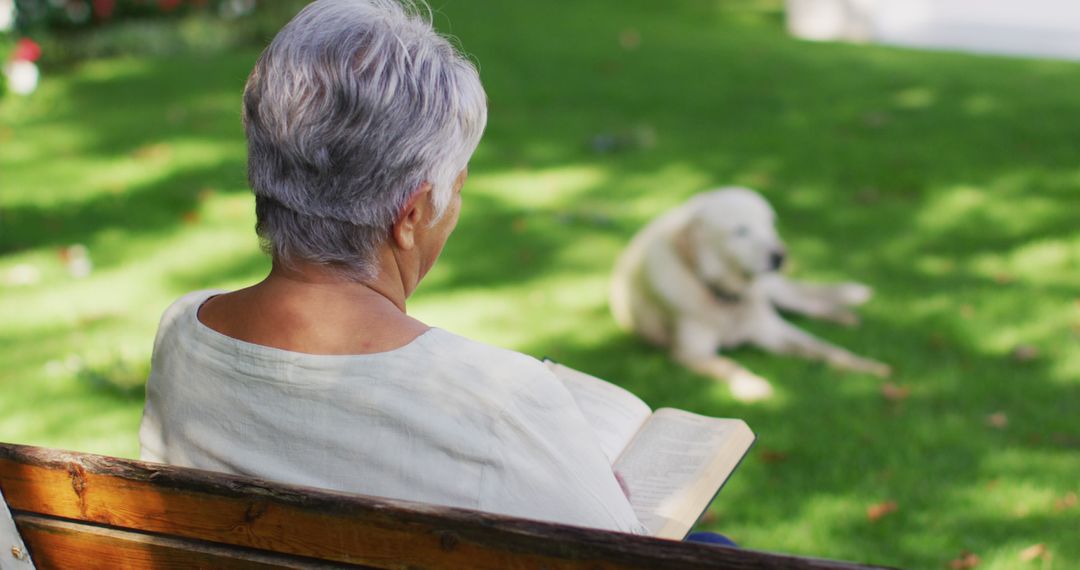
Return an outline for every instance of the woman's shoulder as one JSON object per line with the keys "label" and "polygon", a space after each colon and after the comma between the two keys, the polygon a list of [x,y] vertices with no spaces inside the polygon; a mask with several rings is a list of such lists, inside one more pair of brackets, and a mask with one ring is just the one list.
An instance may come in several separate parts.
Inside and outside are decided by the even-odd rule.
{"label": "woman's shoulder", "polygon": [[209,298],[225,292],[224,290],[218,290],[209,289],[190,292],[184,295],[169,305],[163,313],[158,326],[158,336],[160,337],[164,332],[172,330],[185,321],[183,317],[194,313]]}
{"label": "woman's shoulder", "polygon": [[424,348],[436,358],[444,363],[479,371],[506,379],[532,380],[539,379],[549,380],[555,378],[538,359],[520,352],[491,345],[450,332],[440,328],[433,328],[421,336]]}
{"label": "woman's shoulder", "polygon": [[506,369],[516,369],[536,371],[544,371],[545,369],[538,359],[523,353],[501,348],[476,340],[456,334],[442,328],[432,327],[427,333],[421,336],[426,342],[426,348],[437,355],[458,363],[473,366],[488,366]]}
{"label": "woman's shoulder", "polygon": [[229,292],[221,289],[205,289],[189,292],[174,301],[166,311],[185,308],[200,305],[210,298],[222,294]]}

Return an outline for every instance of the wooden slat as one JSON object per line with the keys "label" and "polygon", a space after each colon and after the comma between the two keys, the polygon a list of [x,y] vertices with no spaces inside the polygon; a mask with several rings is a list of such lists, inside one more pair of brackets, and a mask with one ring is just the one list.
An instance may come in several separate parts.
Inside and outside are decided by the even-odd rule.
{"label": "wooden slat", "polygon": [[195,568],[222,570],[260,570],[284,568],[297,569],[341,568],[346,566],[242,548],[113,529],[88,523],[69,521],[19,512],[14,518],[33,551],[38,564],[38,570],[63,569],[100,570],[185,570]]}
{"label": "wooden slat", "polygon": [[554,569],[649,568],[664,569],[731,568],[853,569],[859,565],[693,544],[511,518],[472,511],[366,497],[137,461],[0,443],[0,486],[13,509],[117,527],[380,568],[449,568],[504,569],[544,567]]}
{"label": "wooden slat", "polygon": [[0,491],[0,570],[36,570],[30,557],[28,549],[22,538],[4,498],[2,491]]}

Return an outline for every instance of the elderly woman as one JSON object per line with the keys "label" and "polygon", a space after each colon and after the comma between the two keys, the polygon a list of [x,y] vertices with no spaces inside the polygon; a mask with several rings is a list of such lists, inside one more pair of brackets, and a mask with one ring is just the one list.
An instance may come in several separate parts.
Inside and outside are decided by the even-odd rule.
{"label": "elderly woman", "polygon": [[273,261],[269,275],[258,284],[235,292],[203,291],[188,294],[166,310],[157,335],[140,436],[143,459],[371,495],[419,501],[619,531],[643,532],[594,435],[564,386],[537,360],[432,328],[406,314],[405,302],[437,259],[458,218],[469,161],[486,123],[486,97],[475,68],[422,18],[394,0],[319,0],[309,5],[282,30],[258,60],[244,91],[244,117],[249,149],[249,178],[256,198],[257,231]]}

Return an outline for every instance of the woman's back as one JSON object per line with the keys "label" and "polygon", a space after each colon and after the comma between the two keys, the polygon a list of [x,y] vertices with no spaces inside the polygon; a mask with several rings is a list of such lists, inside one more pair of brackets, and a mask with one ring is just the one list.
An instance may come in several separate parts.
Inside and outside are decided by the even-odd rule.
{"label": "woman's back", "polygon": [[384,352],[355,355],[312,355],[248,343],[217,332],[199,321],[198,308],[218,291],[190,293],[167,310],[159,330],[140,437],[144,459],[377,496],[406,499],[579,525],[627,531],[641,530],[588,426],[564,387],[533,358],[464,339],[440,329],[430,329],[403,346]]}

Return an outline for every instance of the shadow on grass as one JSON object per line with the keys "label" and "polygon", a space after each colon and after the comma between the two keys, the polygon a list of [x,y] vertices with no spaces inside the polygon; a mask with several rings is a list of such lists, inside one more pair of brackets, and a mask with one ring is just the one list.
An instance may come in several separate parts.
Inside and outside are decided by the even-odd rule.
{"label": "shadow on grass", "polygon": [[560,254],[582,236],[590,233],[590,229],[549,211],[515,206],[512,202],[484,194],[465,195],[458,228],[452,235],[439,261],[438,269],[423,285],[425,294],[465,287],[490,287],[511,283],[522,283],[544,276],[558,267]]}
{"label": "shadow on grass", "polygon": [[[712,506],[712,521],[702,527],[724,532],[751,549],[762,529],[787,528],[800,519],[807,526],[790,528],[793,536],[815,535],[823,543],[817,550],[796,538],[785,544],[768,544],[768,549],[870,562],[918,567],[941,567],[965,550],[986,554],[1006,545],[1021,548],[1049,540],[1054,555],[1072,559],[1080,555],[1079,544],[1052,540],[1058,530],[1078,521],[1078,512],[1057,509],[1040,498],[994,499],[995,494],[1054,488],[1071,477],[1072,464],[1045,458],[1047,454],[1071,454],[1080,444],[1080,435],[1073,422],[1063,421],[1053,437],[1038,430],[1044,415],[1066,414],[1080,404],[1080,386],[1051,382],[1046,361],[1022,362],[976,349],[962,336],[943,331],[939,356],[904,365],[897,381],[911,390],[909,397],[893,401],[883,396],[877,379],[833,371],[820,364],[740,348],[730,355],[773,381],[780,395],[773,401],[750,406],[731,400],[723,386],[684,370],[658,351],[628,336],[612,332],[604,341],[585,346],[566,337],[544,339],[523,349],[527,353],[550,356],[563,363],[620,384],[656,407],[672,406],[714,416],[743,418],[758,435],[757,445]],[[926,336],[923,326],[897,327],[891,323],[870,321],[863,328],[871,335],[910,339]],[[899,499],[897,511],[875,522],[866,515],[867,507]],[[988,504],[1015,501],[1013,508],[978,506],[982,489]],[[992,413],[1008,418],[1006,426],[987,422]],[[1011,465],[996,460],[1004,453],[1019,458]],[[1009,378],[1007,382],[987,383],[987,378]],[[865,544],[875,544],[873,552],[865,551]],[[860,351],[857,341],[847,345]]]}
{"label": "shadow on grass", "polygon": [[[518,347],[621,383],[655,406],[670,405],[713,415],[743,417],[760,434],[759,446],[717,502],[718,528],[737,538],[769,536],[769,548],[916,567],[943,567],[963,549],[985,553],[1009,544],[1049,542],[1059,560],[1080,560],[1080,545],[1062,541],[1061,528],[1077,527],[1077,510],[1058,512],[1025,495],[1022,486],[1058,491],[1075,480],[1077,385],[1060,371],[1073,334],[1058,316],[1079,290],[1075,245],[1080,229],[1075,203],[1080,183],[1075,150],[1080,84],[1077,65],[798,42],[782,36],[773,11],[745,24],[717,2],[554,2],[456,2],[446,5],[453,31],[477,58],[491,99],[491,124],[471,169],[476,173],[534,172],[583,165],[602,173],[602,180],[558,204],[533,208],[509,193],[466,193],[462,219],[424,293],[529,283],[561,269],[591,236],[624,242],[650,217],[711,185],[738,183],[761,189],[774,204],[802,276],[861,279],[876,287],[879,296],[864,311],[866,325],[854,331],[800,320],[799,325],[852,350],[889,362],[912,394],[900,403],[882,398],[879,381],[834,373],[819,365],[740,349],[733,357],[775,381],[782,395],[774,402],[751,407],[731,401],[721,387],[674,366],[665,355],[615,331],[603,306],[581,317],[582,324],[612,331],[599,342],[581,340],[571,330]],[[198,58],[137,62],[110,77],[93,68],[70,83],[71,105],[30,125],[64,121],[91,135],[83,152],[112,157],[173,137],[240,142],[239,96],[254,54],[234,54],[212,62]],[[225,160],[110,196],[67,205],[4,207],[0,253],[63,245],[121,226],[133,239],[178,230],[204,186],[242,188],[243,162]],[[262,275],[265,258],[243,254],[177,271],[171,285],[188,290]],[[33,401],[59,430],[66,415],[87,410],[36,397]],[[567,222],[560,211],[611,212],[610,225]],[[872,524],[864,507],[893,499],[900,501],[896,512]],[[1019,363],[1007,354],[1020,341],[1039,348],[1037,359]],[[1033,502],[1026,517],[993,505],[995,500]],[[611,266],[610,255],[585,252],[593,273]],[[621,146],[596,143],[639,131],[650,133]],[[986,416],[1000,412],[1009,420],[1002,430],[986,425]],[[674,166],[686,176],[667,177]]]}
{"label": "shadow on grass", "polygon": [[108,157],[128,154],[148,144],[180,138],[237,139],[242,137],[240,98],[248,74],[258,54],[256,50],[243,50],[210,57],[193,55],[151,59],[126,59],[89,63],[67,83],[60,103],[46,115],[26,123],[30,127],[60,121],[88,136],[88,143],[79,149],[80,154],[95,154]]}
{"label": "shadow on grass", "polygon": [[[231,181],[226,187],[237,187],[237,179],[242,180],[244,163],[230,160],[200,168],[184,170],[150,183],[115,194],[101,194],[87,200],[48,206],[32,205],[7,206],[3,210],[3,224],[0,228],[0,255],[42,247],[58,247],[89,240],[107,230],[120,229],[140,239],[173,232],[185,223],[185,217],[195,211],[205,189],[216,182]],[[113,260],[118,264],[124,260]]]}
{"label": "shadow on grass", "polygon": [[[41,247],[55,247],[90,241],[104,230],[123,229],[137,238],[172,231],[185,222],[185,216],[196,207],[199,196],[206,188],[225,189],[246,187],[244,158],[212,158],[199,167],[179,170],[171,163],[171,143],[179,141],[216,147],[224,140],[243,148],[239,101],[245,79],[256,53],[225,54],[217,58],[180,57],[157,60],[129,60],[89,63],[69,80],[48,111],[27,118],[19,127],[30,131],[64,126],[64,130],[38,144],[38,152],[27,156],[44,164],[62,162],[72,154],[82,159],[98,157],[108,160],[131,156],[143,171],[168,173],[158,179],[131,187],[120,186],[79,201],[67,198],[88,181],[77,179],[61,181],[58,188],[42,189],[63,199],[0,206],[0,255]],[[56,140],[63,136],[73,137],[75,144]]]}

